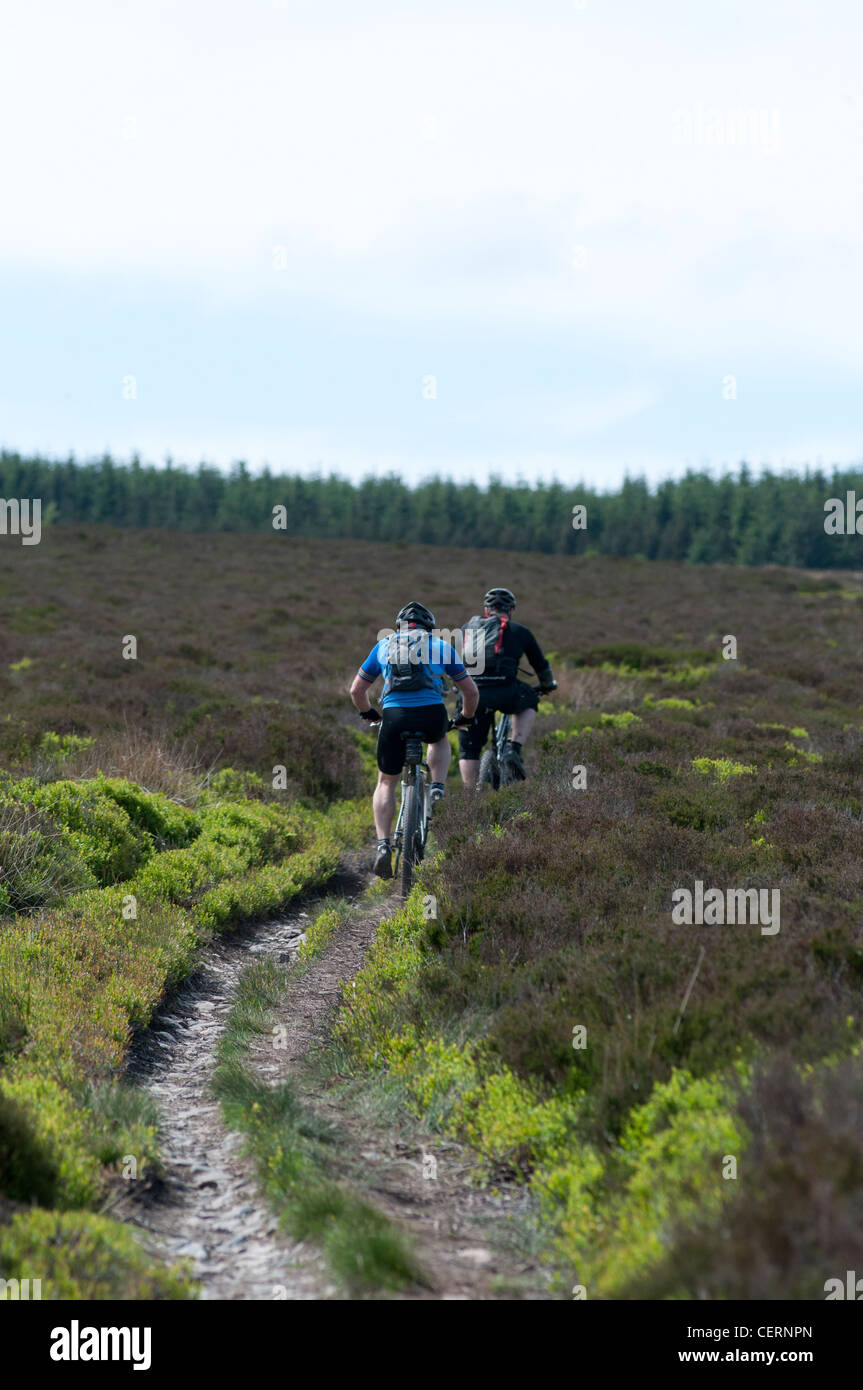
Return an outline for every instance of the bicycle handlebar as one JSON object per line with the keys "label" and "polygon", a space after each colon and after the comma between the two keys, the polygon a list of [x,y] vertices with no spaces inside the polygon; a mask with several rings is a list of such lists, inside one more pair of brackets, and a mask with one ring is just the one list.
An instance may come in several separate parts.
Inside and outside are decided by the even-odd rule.
{"label": "bicycle handlebar", "polygon": [[[380,725],[382,717],[380,712],[372,708],[369,714],[376,716],[366,718],[364,714],[360,713],[360,717],[365,719],[368,724],[375,726]],[[447,725],[447,732],[455,730],[461,727],[467,727],[463,724],[460,725],[457,719],[448,718]],[[473,722],[473,716],[470,721]]]}
{"label": "bicycle handlebar", "polygon": [[[358,712],[363,720],[374,727],[381,723],[382,713],[372,706],[368,712]],[[471,726],[459,723],[458,719],[448,718],[447,727],[448,732]],[[550,685],[539,687],[544,694],[549,694],[558,688],[558,683],[554,680]],[[518,668],[520,674],[530,675],[530,672],[523,672],[522,668]],[[471,724],[474,722],[472,717]]]}

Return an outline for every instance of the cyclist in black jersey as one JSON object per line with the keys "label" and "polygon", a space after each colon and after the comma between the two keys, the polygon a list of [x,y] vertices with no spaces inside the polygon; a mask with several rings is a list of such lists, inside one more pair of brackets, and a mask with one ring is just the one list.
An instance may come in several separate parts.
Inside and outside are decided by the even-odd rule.
{"label": "cyclist in black jersey", "polygon": [[[484,598],[484,617],[472,617],[463,629],[466,666],[471,669],[468,652],[475,657],[481,652],[483,660],[478,664],[473,678],[479,691],[479,703],[472,728],[459,731],[459,766],[464,785],[469,788],[477,787],[480,756],[491,726],[494,710],[512,716],[512,736],[507,742],[504,758],[509,765],[510,777],[524,779],[522,749],[532,730],[540,694],[557,689],[551,669],[533,633],[524,625],[514,622],[511,616],[516,604],[514,593],[504,587],[488,590]],[[518,667],[524,656],[538,676],[538,687],[518,680]]]}

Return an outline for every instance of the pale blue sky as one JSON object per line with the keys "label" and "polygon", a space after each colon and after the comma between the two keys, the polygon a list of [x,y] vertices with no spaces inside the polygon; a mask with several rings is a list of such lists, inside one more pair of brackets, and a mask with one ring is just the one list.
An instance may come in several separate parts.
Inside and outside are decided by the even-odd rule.
{"label": "pale blue sky", "polygon": [[[627,470],[657,479],[696,465],[852,463],[863,457],[860,226],[863,222],[863,103],[858,93],[863,10],[843,0],[732,0],[722,5],[553,0],[535,7],[470,0],[458,4],[224,3],[79,0],[74,9],[49,1],[15,14],[0,56],[3,215],[0,219],[0,445],[26,451],[165,458],[359,474],[552,477],[613,487]],[[126,377],[135,377],[136,399],[122,397]],[[423,398],[426,377],[435,377],[436,399]]]}

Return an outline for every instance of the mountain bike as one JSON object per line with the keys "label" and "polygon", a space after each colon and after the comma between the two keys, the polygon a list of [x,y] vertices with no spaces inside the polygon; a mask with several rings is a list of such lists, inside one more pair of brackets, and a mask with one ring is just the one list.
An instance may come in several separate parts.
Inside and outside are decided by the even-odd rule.
{"label": "mountain bike", "polygon": [[[489,787],[496,790],[517,780],[507,771],[507,762],[503,756],[507,741],[511,733],[511,714],[494,711],[491,732],[491,746],[482,753],[478,775],[478,788]],[[519,669],[519,674],[527,676],[531,673]],[[557,688],[556,681],[550,688],[548,693]]]}
{"label": "mountain bike", "polygon": [[421,734],[405,731],[402,735],[405,742],[405,756],[400,807],[392,843],[394,852],[394,876],[398,876],[401,869],[401,889],[404,897],[410,893],[415,865],[423,859],[431,811],[429,768],[423,757],[423,739]]}
{"label": "mountain bike", "polygon": [[491,733],[491,747],[486,749],[482,754],[478,776],[478,787],[490,787],[495,790],[499,789],[502,783],[502,766],[503,754],[507,740],[510,736],[511,724],[511,715],[494,712]]}
{"label": "mountain bike", "polygon": [[[430,771],[423,755],[424,734],[405,731],[401,735],[405,743],[405,756],[400,807],[392,843],[394,854],[394,878],[401,872],[401,888],[403,896],[407,897],[411,888],[415,866],[423,860],[432,811]],[[455,721],[448,720],[448,731],[455,727]]]}

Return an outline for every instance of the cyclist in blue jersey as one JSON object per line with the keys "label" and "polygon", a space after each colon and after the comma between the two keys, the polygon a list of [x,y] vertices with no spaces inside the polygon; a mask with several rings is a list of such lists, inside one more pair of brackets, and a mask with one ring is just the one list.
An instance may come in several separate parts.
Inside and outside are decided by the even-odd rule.
{"label": "cyclist in blue jersey", "polygon": [[[378,846],[373,872],[386,879],[392,877],[390,834],[395,811],[396,788],[402,773],[405,749],[403,732],[419,733],[428,744],[428,762],[431,775],[431,799],[434,804],[444,795],[444,782],[450,765],[451,751],[447,736],[448,718],[443,699],[443,678],[448,675],[460,689],[462,709],[456,727],[469,728],[478,700],[478,689],[452,646],[433,634],[435,615],[421,603],[411,602],[401,609],[396,618],[396,632],[376,643],[360,668],[351,687],[350,696],[361,717],[372,723],[381,723],[377,745],[378,783],[372,799]],[[382,714],[370,705],[368,691],[381,674],[384,678]]]}

